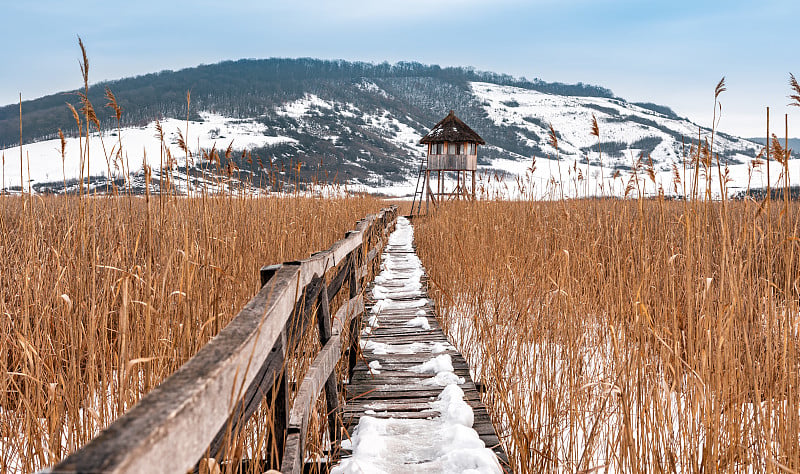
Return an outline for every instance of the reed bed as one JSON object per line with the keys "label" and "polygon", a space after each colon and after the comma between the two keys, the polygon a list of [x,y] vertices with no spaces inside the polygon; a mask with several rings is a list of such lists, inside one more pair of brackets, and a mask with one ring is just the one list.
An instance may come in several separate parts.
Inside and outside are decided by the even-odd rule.
{"label": "reed bed", "polygon": [[485,398],[516,472],[797,472],[800,468],[800,345],[798,238],[799,205],[795,203],[640,200],[578,200],[555,202],[485,202],[451,203],[417,224],[417,248],[427,269],[443,326],[468,359],[485,389]]}
{"label": "reed bed", "polygon": [[192,356],[230,320],[259,287],[259,266],[307,257],[311,252],[327,248],[360,218],[383,207],[379,200],[368,197],[327,198],[239,196],[184,198],[165,195],[136,197],[25,196],[0,198],[0,280],[0,365],[0,472],[30,472],[52,464],[79,448]]}

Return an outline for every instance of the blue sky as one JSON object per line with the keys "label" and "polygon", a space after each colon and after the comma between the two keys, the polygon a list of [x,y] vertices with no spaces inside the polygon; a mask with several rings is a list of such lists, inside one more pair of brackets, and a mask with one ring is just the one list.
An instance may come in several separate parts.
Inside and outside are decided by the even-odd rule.
{"label": "blue sky", "polygon": [[2,0],[0,103],[16,102],[21,92],[24,100],[80,86],[78,34],[88,47],[91,82],[240,58],[303,57],[393,62],[403,60],[442,65],[460,65],[550,81],[590,83],[605,86],[624,99],[660,103],[701,124],[710,126],[715,84],[724,75],[729,89],[722,95],[723,113],[719,128],[741,136],[759,136],[765,133],[764,107],[771,106],[774,123],[783,123],[783,113],[790,113],[790,136],[800,136],[800,108],[786,108],[789,71],[800,76],[800,35],[795,30],[800,11],[798,0],[727,1],[541,0],[371,0],[197,1],[139,0],[135,2]]}

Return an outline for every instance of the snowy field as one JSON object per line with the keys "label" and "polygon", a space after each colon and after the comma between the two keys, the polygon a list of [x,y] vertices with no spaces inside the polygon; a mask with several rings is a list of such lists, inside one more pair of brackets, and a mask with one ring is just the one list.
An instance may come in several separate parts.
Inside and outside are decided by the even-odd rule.
{"label": "snowy field", "polygon": [[[563,197],[654,195],[682,196],[694,178],[695,171],[683,168],[684,136],[688,143],[710,138],[710,132],[684,119],[675,118],[616,99],[554,95],[516,87],[476,82],[470,84],[471,93],[494,126],[515,129],[519,140],[540,151],[536,156],[525,156],[487,144],[477,153],[498,152],[514,159],[494,159],[478,166],[478,195],[482,198],[507,198],[559,199]],[[154,178],[170,174],[179,191],[213,182],[210,175],[192,183],[180,169],[199,162],[200,150],[231,148],[237,151],[279,144],[298,144],[296,137],[268,135],[267,127],[255,119],[236,119],[201,111],[202,122],[168,118],[161,122],[164,133],[163,147],[154,121],[143,127],[125,127],[119,132],[112,130],[90,136],[89,159],[83,174],[100,178],[130,176],[141,181],[144,163],[152,169]],[[348,191],[409,198],[414,195],[419,161],[424,155],[424,146],[418,144],[425,126],[406,116],[397,117],[386,111],[364,112],[353,104],[328,100],[313,94],[279,105],[271,114],[293,120],[297,125],[295,132],[326,140],[338,146],[341,136],[315,123],[320,115],[331,114],[332,120],[357,119],[363,131],[374,133],[401,149],[410,169],[404,182],[383,182],[382,177],[370,171],[367,178],[344,184]],[[44,183],[58,183],[80,177],[80,154],[85,141],[68,137],[63,158],[59,139],[49,140],[22,146],[2,149],[2,189],[12,190]],[[728,195],[767,185],[766,164],[753,169],[751,164],[761,147],[753,142],[718,133],[714,138],[714,150],[722,155],[722,166],[701,171],[699,189],[704,190],[707,177],[711,181],[712,197],[720,198],[720,175],[727,184]],[[770,162],[771,186],[780,185],[781,164]],[[790,159],[789,172],[796,183],[800,176],[800,160]],[[356,152],[348,161],[369,170],[365,155]],[[598,141],[624,148],[598,154]],[[387,95],[375,83],[365,82],[360,86],[377,94]],[[558,134],[558,151],[549,144],[550,124]],[[192,154],[188,158],[178,145],[180,131]],[[600,139],[589,132],[593,116],[598,120]],[[160,170],[166,161],[167,150],[172,157],[172,170]],[[346,126],[344,133],[363,133]],[[639,148],[649,140],[653,150]],[[455,188],[453,179],[447,177],[448,188]],[[653,159],[649,174],[647,154]],[[641,152],[646,155],[637,168]]]}
{"label": "snowy field", "polygon": [[[198,156],[201,149],[209,150],[213,147],[222,152],[230,146],[237,151],[281,143],[294,143],[294,138],[264,135],[265,127],[254,121],[232,119],[208,112],[201,112],[202,123],[168,118],[161,122],[164,138],[163,146],[154,121],[143,127],[123,127],[120,133],[114,130],[106,130],[102,134],[94,133],[90,136],[88,166],[84,168],[84,175],[107,177],[133,176],[142,171],[145,162],[157,173],[162,163],[167,162],[167,149],[171,155],[176,168],[199,162]],[[19,188],[21,181],[24,186],[63,181],[78,178],[80,174],[80,156],[86,141],[75,138],[67,138],[64,156],[62,160],[60,139],[54,139],[22,146],[22,161],[20,165],[20,148],[16,147],[2,150],[2,189]],[[183,136],[193,157],[189,157],[178,147],[179,131]],[[178,181],[185,182],[185,177],[176,170],[172,170]]]}
{"label": "snowy field", "polygon": [[[627,187],[632,185],[626,197],[636,197],[640,191],[643,196],[658,196],[660,189],[666,197],[676,197],[691,194],[691,184],[695,174],[694,170],[678,168],[679,182],[675,180],[674,171],[656,171],[652,180],[644,169],[637,173],[638,181],[631,172],[624,171],[615,177],[612,171],[607,168],[603,169],[602,180],[600,167],[593,164],[588,165],[571,159],[558,160],[538,158],[534,161],[494,160],[491,166],[478,168],[476,196],[485,199],[553,199],[602,196],[611,197],[625,197]],[[763,188],[767,186],[766,163],[754,170],[747,164],[727,166],[727,175],[724,167],[719,170],[714,166],[708,174],[711,184],[712,198],[717,199],[721,196],[719,173],[723,175],[729,197],[748,189]],[[352,191],[359,191],[397,197],[413,197],[416,181],[416,176],[404,183],[382,187],[359,185],[347,186]],[[771,160],[770,165],[770,183],[773,188],[783,188],[783,166]],[[800,183],[800,160],[789,161],[789,172],[791,183]],[[699,176],[699,191],[702,199],[706,184],[706,174],[701,168]],[[447,190],[456,188],[456,180],[448,175],[445,180]]]}

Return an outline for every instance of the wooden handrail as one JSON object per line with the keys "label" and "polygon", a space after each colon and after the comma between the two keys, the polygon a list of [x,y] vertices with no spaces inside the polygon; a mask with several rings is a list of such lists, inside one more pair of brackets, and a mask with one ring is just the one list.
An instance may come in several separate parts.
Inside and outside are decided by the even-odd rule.
{"label": "wooden handrail", "polygon": [[[141,472],[162,473],[185,472],[192,469],[205,454],[219,452],[231,432],[239,432],[264,398],[275,400],[273,427],[279,452],[283,452],[282,469],[285,473],[301,470],[305,436],[310,412],[324,385],[328,394],[329,412],[333,403],[338,410],[338,397],[330,396],[337,384],[335,367],[342,355],[341,332],[350,323],[349,370],[353,369],[359,333],[357,324],[365,306],[359,289],[367,268],[381,251],[370,251],[381,246],[396,219],[397,209],[393,206],[360,221],[353,231],[324,251],[316,253],[306,260],[261,268],[262,287],[227,326],[192,358],[90,442],[51,469],[52,473],[84,473],[89,472],[128,473]],[[299,386],[294,405],[289,409],[284,363],[293,342],[288,340],[293,327],[306,328],[315,301],[319,305],[318,318],[322,348]],[[329,302],[340,290],[345,280],[349,280],[350,298],[331,319]],[[344,264],[326,285],[326,272]]]}

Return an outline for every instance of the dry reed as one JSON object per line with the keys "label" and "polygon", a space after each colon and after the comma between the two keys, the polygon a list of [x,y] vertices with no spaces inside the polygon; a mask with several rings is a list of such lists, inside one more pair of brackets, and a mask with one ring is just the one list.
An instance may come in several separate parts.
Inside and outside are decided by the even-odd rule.
{"label": "dry reed", "polygon": [[337,199],[285,198],[168,198],[161,209],[143,197],[5,197],[0,200],[0,232],[3,236],[0,265],[3,284],[0,288],[0,365],[0,425],[3,429],[0,472],[29,472],[51,464],[81,446],[187,360],[231,319],[258,288],[260,265],[308,257],[309,253],[329,246],[363,216],[382,207],[378,200],[366,197]]}
{"label": "dry reed", "polygon": [[492,202],[449,204],[417,227],[418,250],[433,282],[435,298],[445,327],[478,371],[493,418],[509,452],[515,472],[572,471],[642,472],[797,471],[800,466],[800,350],[800,319],[798,315],[798,223],[800,207],[793,203],[769,217],[757,202],[693,203],[650,200],[646,201]]}

